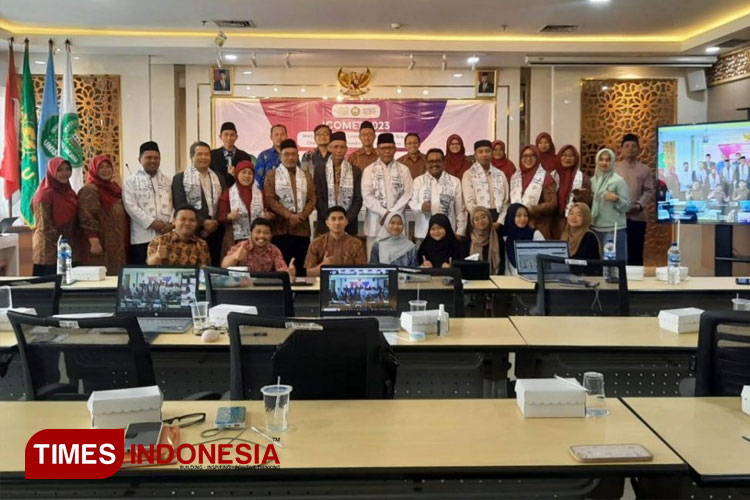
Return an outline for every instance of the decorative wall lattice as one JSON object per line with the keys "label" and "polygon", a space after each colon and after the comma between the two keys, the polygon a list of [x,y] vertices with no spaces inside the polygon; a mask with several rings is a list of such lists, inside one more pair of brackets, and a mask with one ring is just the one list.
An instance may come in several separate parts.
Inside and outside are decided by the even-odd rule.
{"label": "decorative wall lattice", "polygon": [[[84,181],[88,170],[88,163],[92,157],[101,154],[107,154],[111,157],[115,171],[115,178],[121,182],[121,143],[120,132],[121,102],[120,77],[116,75],[74,75],[74,90],[76,103],[79,115],[80,130],[85,161],[84,168]],[[36,96],[37,107],[41,107],[44,79],[44,75],[33,75],[32,79]],[[62,87],[62,76],[57,76],[58,104]]]}
{"label": "decorative wall lattice", "polygon": [[[621,139],[625,133],[636,133],[639,137],[642,152],[638,160],[654,169],[656,165],[656,128],[660,125],[674,124],[676,119],[677,91],[677,81],[673,79],[648,79],[644,80],[583,80],[581,88],[581,156],[582,166],[589,174],[593,175],[596,152],[603,147],[609,147],[619,154]],[[671,225],[655,224],[655,203],[649,208],[650,218],[646,237],[645,266],[664,265],[671,237]]]}
{"label": "decorative wall lattice", "polygon": [[712,67],[707,70],[707,81],[710,86],[745,78],[750,78],[750,48],[746,48],[719,57],[718,61]]}

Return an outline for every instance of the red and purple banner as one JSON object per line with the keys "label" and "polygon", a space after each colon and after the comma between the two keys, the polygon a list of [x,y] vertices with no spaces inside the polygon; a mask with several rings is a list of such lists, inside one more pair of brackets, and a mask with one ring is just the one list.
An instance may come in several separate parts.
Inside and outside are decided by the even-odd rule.
{"label": "red and purple banner", "polygon": [[237,147],[256,155],[271,146],[270,135],[270,125],[282,124],[287,127],[289,137],[296,140],[302,152],[315,148],[313,129],[318,125],[325,122],[334,131],[346,131],[350,151],[360,147],[358,133],[361,122],[366,120],[372,122],[377,133],[387,132],[394,133],[398,150],[404,150],[404,138],[407,133],[416,133],[421,137],[423,153],[433,146],[445,150],[447,137],[455,133],[461,135],[467,148],[467,154],[472,154],[472,145],[476,140],[494,138],[495,107],[493,101],[437,100],[391,100],[343,101],[312,99],[271,99],[256,100],[214,99],[216,135],[221,122],[234,121],[238,131]]}

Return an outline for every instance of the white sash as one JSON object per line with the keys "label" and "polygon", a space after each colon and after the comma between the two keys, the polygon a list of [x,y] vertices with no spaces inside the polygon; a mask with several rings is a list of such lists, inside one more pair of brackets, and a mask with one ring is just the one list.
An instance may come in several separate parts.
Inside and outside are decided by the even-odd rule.
{"label": "white sash", "polygon": [[574,203],[574,191],[582,189],[583,179],[583,175],[579,167],[575,174],[569,195],[565,210],[565,216],[567,217],[570,209]]}
{"label": "white sash", "polygon": [[490,209],[495,209],[500,214],[503,212],[502,208],[505,197],[504,186],[501,178],[504,174],[498,169],[490,166],[490,178],[492,182],[491,188],[494,196],[494,206],[490,206],[490,188],[487,176],[481,165],[476,161],[468,171],[471,176],[474,192],[476,197],[477,205]]}
{"label": "white sash", "polygon": [[524,192],[522,186],[522,172],[520,168],[516,170],[511,179],[511,203],[521,203],[527,207],[534,206],[538,204],[542,193],[546,172],[540,164],[532,180]]}
{"label": "white sash", "polygon": [[172,216],[171,189],[171,183],[168,178],[158,171],[154,178],[158,191],[159,206],[157,211],[155,187],[152,182],[152,178],[145,170],[141,169],[134,175],[134,190],[137,204],[149,214],[153,214],[155,218],[162,220],[171,220]]}
{"label": "white sash", "polygon": [[[404,181],[401,177],[401,172],[397,167],[395,175],[391,175],[390,182],[390,186],[386,186],[385,169],[388,167],[379,159],[370,166],[373,168],[372,183],[372,188],[378,202],[383,209],[388,210],[386,189],[390,189],[393,194],[392,200],[399,200],[403,195],[405,191]],[[390,165],[396,165],[395,161]]]}
{"label": "white sash", "polygon": [[339,181],[339,196],[336,200],[334,181],[334,170],[331,157],[329,157],[326,163],[326,178],[327,186],[328,208],[339,205],[348,210],[352,204],[354,189],[353,173],[351,164],[347,160],[343,160],[341,166],[341,173]]}
{"label": "white sash", "polygon": [[[200,173],[194,165],[190,165],[184,172],[183,180],[183,184],[188,203],[197,210],[201,210],[202,208]],[[209,168],[208,173],[212,189],[211,198],[212,207],[208,207],[209,214],[215,216],[222,189],[221,184],[217,175]]]}
{"label": "white sash", "polygon": [[282,205],[290,211],[296,213],[301,213],[307,201],[307,181],[303,171],[296,167],[295,186],[297,198],[295,207],[294,198],[294,193],[292,192],[290,175],[288,170],[285,166],[281,165],[276,169],[275,180],[275,191],[279,198]]}
{"label": "white sash", "polygon": [[250,235],[250,227],[255,218],[262,217],[263,209],[262,193],[254,182],[252,188],[252,197],[250,211],[250,215],[240,196],[236,182],[229,190],[229,202],[231,211],[236,210],[240,212],[240,217],[232,221],[233,234],[235,240],[241,240],[248,239]]}
{"label": "white sash", "polygon": [[[434,177],[429,173],[422,174],[424,177],[424,186],[422,203],[429,200],[432,208],[431,213],[436,214],[440,213],[446,215],[452,220],[455,202],[454,187],[447,172],[443,172],[438,180],[434,180]],[[432,197],[433,187],[433,182],[436,182],[438,186],[439,198],[438,203],[433,203]]]}

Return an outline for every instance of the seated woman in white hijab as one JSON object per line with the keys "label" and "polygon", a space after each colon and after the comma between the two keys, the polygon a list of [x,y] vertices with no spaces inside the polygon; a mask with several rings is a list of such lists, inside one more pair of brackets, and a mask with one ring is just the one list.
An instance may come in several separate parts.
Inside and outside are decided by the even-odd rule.
{"label": "seated woman in white hijab", "polygon": [[397,213],[391,213],[388,217],[384,225],[388,232],[388,236],[374,242],[371,252],[370,261],[371,264],[383,264],[394,265],[404,267],[418,267],[416,248],[415,244],[406,237],[404,233],[404,224],[402,216]]}

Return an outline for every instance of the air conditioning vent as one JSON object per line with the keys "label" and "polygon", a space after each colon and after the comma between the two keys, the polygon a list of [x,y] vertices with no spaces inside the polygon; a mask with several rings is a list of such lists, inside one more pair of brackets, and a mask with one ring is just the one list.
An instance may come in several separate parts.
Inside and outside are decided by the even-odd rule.
{"label": "air conditioning vent", "polygon": [[212,20],[219,28],[256,28],[255,23],[251,20]]}
{"label": "air conditioning vent", "polygon": [[717,46],[721,48],[732,48],[748,43],[750,40],[736,39],[731,39],[720,43]]}
{"label": "air conditioning vent", "polygon": [[546,25],[539,30],[539,32],[546,33],[569,33],[578,31],[580,29],[580,25]]}

